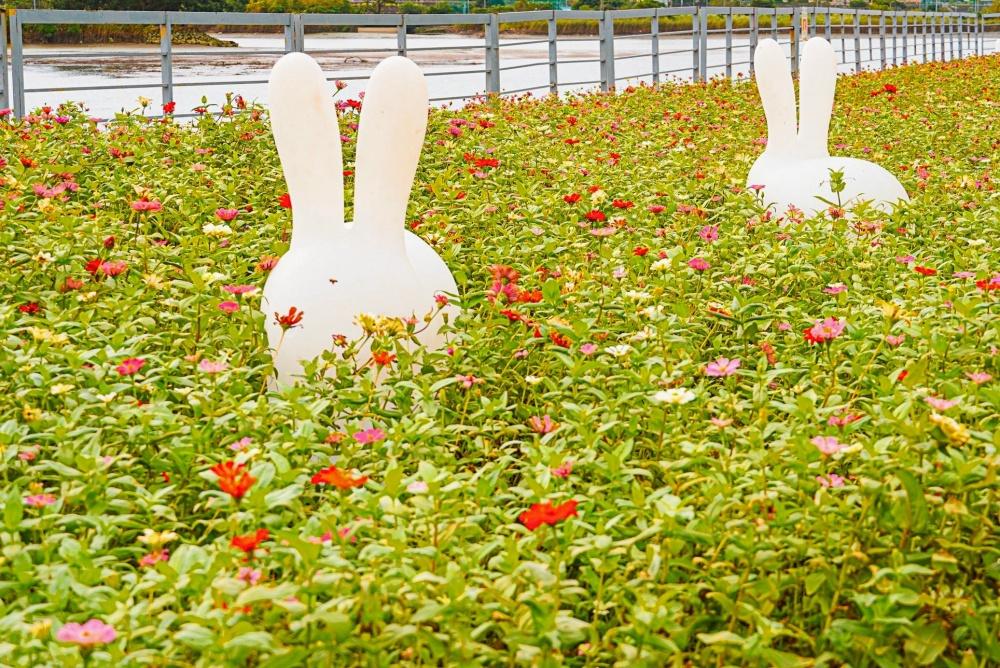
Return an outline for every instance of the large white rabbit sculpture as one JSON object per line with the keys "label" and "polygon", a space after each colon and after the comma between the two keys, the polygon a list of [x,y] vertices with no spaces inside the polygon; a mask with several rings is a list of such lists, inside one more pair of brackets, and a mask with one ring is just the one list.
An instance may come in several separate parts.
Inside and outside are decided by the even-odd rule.
{"label": "large white rabbit sculpture", "polygon": [[830,156],[828,149],[828,131],[833,108],[836,83],[836,59],[832,46],[825,39],[814,37],[805,44],[801,60],[798,120],[797,124],[795,95],[789,66],[781,48],[774,40],[766,39],[758,44],[754,58],[756,82],[767,120],[768,138],[766,148],[753,165],[747,179],[747,186],[761,185],[764,201],[783,214],[791,204],[810,216],[829,207],[821,199],[837,203],[838,197],[831,189],[831,170],[842,171],[846,187],[839,195],[841,204],[849,206],[865,201],[884,211],[889,211],[900,201],[908,201],[907,193],[897,179],[881,166],[859,159]]}
{"label": "large white rabbit sculpture", "polygon": [[[456,282],[445,263],[429,245],[405,229],[406,210],[426,130],[428,97],[425,80],[419,68],[407,58],[394,56],[381,62],[374,70],[363,102],[357,143],[354,222],[345,224],[341,138],[337,115],[321,67],[310,57],[299,52],[282,56],[270,74],[268,93],[272,129],[292,204],[292,232],[289,249],[270,274],[264,289],[262,306],[279,384],[289,384],[302,374],[302,362],[313,359],[333,346],[333,335],[342,334],[353,340],[363,332],[355,322],[358,313],[418,319],[436,308],[435,296],[445,293],[457,294]],[[437,346],[444,340],[438,330],[443,319],[441,315],[417,335],[422,345]],[[278,323],[274,313],[286,315],[293,306],[304,315],[299,324],[287,329]],[[359,351],[359,362],[367,361],[368,349]]]}

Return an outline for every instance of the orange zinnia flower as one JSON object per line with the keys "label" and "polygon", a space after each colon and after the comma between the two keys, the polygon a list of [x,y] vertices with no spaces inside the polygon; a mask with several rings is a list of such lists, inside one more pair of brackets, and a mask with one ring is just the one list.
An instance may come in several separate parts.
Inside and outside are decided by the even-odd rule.
{"label": "orange zinnia flower", "polygon": [[217,476],[220,489],[229,494],[236,500],[240,500],[257,480],[246,470],[245,464],[237,464],[233,459],[211,467],[211,472]]}
{"label": "orange zinnia flower", "polygon": [[352,477],[351,475],[335,466],[331,466],[321,470],[312,476],[311,482],[316,485],[328,484],[344,490],[364,485],[368,478],[367,476]]}

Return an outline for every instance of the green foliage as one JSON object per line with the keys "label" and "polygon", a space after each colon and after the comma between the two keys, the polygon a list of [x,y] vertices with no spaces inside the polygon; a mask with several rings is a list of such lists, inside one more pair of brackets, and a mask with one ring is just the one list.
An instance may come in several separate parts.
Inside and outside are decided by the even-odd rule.
{"label": "green foliage", "polygon": [[[891,216],[864,206],[807,219],[769,215],[743,181],[767,131],[753,86],[722,81],[533,100],[496,100],[432,113],[410,208],[409,227],[439,250],[459,280],[462,315],[447,325],[448,350],[420,351],[393,339],[379,342],[399,357],[386,368],[344,358],[343,346],[308,366],[298,387],[273,390],[260,293],[273,257],[286,251],[291,214],[278,204],[285,187],[264,111],[233,99],[189,123],[151,119],[140,108],[98,129],[79,108],[40,110],[24,123],[0,119],[0,293],[0,666],[692,665],[797,666],[983,666],[999,664],[997,450],[1000,441],[1000,290],[988,289],[1000,266],[995,231],[1000,198],[994,166],[1000,62],[996,56],[842,77],[831,135],[837,153],[876,161],[899,176],[913,200]],[[531,531],[518,518],[535,503],[572,501],[578,514]],[[234,459],[255,479],[239,500],[223,489],[212,466]],[[68,640],[71,625],[93,619],[114,628],[115,638],[88,648]],[[347,489],[317,485],[312,477],[330,465],[368,478]],[[358,117],[347,110],[342,123],[349,203]],[[832,341],[810,346],[802,332],[824,317],[846,325]],[[266,529],[249,555],[232,544]],[[255,285],[255,293],[235,297],[226,285]],[[827,455],[813,441],[822,435],[838,443]]]}

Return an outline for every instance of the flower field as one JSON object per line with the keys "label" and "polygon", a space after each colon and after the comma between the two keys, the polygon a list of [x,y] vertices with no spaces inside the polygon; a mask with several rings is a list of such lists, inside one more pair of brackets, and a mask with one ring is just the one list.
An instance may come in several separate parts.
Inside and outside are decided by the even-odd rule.
{"label": "flower field", "polygon": [[[461,287],[445,350],[412,352],[404,340],[423,324],[363,314],[374,359],[351,359],[355,343],[331,333],[331,353],[307,367],[308,378],[293,389],[271,389],[264,317],[294,327],[312,314],[261,312],[261,287],[286,247],[292,216],[265,111],[236,97],[188,124],[133,115],[99,127],[73,106],[39,111],[25,122],[0,117],[0,245],[5,253],[0,303],[0,666],[343,666],[354,665],[987,666],[1000,664],[1000,543],[997,476],[1000,415],[1000,58],[901,67],[841,79],[831,134],[836,153],[879,162],[900,179],[913,201],[890,216],[864,207],[844,212],[835,201],[821,218],[770,214],[744,178],[767,133],[753,84],[668,85],[558,100],[491,100],[459,110],[433,111],[408,215],[411,229],[441,252]],[[359,103],[341,100],[348,191]]]}

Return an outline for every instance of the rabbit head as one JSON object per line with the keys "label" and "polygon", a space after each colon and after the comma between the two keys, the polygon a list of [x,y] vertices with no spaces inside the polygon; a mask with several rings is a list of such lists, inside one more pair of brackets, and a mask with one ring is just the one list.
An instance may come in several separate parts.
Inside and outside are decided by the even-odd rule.
{"label": "rabbit head", "polygon": [[[455,283],[443,262],[425,243],[403,231],[407,206],[426,129],[428,98],[424,76],[410,60],[400,57],[387,58],[374,69],[364,100],[359,127],[355,174],[355,220],[349,224],[344,221],[343,168],[339,124],[323,72],[311,57],[293,52],[277,61],[268,83],[272,128],[292,204],[292,232],[290,248],[269,276],[264,291],[264,309],[279,382],[290,382],[303,363],[332,348],[332,334],[354,339],[363,333],[356,319],[360,313],[399,318],[421,317],[434,309],[436,292],[455,292]],[[293,307],[303,314],[301,322],[290,328],[278,320]],[[421,335],[422,344],[439,343],[437,327],[428,327]],[[422,245],[414,266],[407,248],[415,243]],[[366,362],[368,350],[361,350],[357,361]]]}
{"label": "rabbit head", "polygon": [[838,198],[830,189],[831,170],[843,171],[848,190],[839,196],[843,202],[871,201],[884,210],[907,197],[904,189],[892,175],[877,165],[861,160],[831,157],[828,148],[828,136],[834,101],[837,75],[835,53],[829,41],[815,36],[802,47],[801,57],[798,112],[790,69],[781,47],[772,39],[761,40],[754,55],[755,74],[768,128],[768,142],[765,150],[750,169],[747,185],[763,185],[765,201],[783,212],[790,204],[811,214],[824,209],[823,199],[833,201]]}

